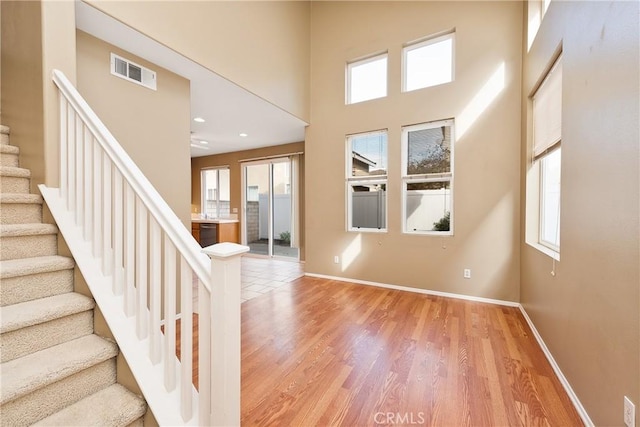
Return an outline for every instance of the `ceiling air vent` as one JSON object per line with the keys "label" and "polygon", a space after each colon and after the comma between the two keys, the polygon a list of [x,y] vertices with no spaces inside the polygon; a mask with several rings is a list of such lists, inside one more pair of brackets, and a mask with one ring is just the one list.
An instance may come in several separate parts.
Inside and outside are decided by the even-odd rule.
{"label": "ceiling air vent", "polygon": [[123,58],[111,52],[111,74],[151,89],[156,90],[156,72],[152,71],[133,62]]}

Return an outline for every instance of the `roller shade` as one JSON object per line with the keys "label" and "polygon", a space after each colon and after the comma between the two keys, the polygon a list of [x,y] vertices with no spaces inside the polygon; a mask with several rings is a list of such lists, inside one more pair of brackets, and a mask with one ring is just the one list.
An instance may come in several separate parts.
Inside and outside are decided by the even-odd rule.
{"label": "roller shade", "polygon": [[554,65],[551,69],[538,89],[533,96],[533,124],[534,158],[541,154],[561,140],[562,114],[562,57],[559,57]]}

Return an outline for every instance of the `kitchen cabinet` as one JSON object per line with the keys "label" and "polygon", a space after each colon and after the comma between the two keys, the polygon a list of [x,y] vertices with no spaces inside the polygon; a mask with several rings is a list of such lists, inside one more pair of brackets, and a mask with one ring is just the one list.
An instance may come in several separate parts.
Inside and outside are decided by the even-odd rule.
{"label": "kitchen cabinet", "polygon": [[226,242],[239,243],[239,222],[236,220],[199,220],[197,221],[192,221],[192,234],[198,243],[204,247],[212,244]]}

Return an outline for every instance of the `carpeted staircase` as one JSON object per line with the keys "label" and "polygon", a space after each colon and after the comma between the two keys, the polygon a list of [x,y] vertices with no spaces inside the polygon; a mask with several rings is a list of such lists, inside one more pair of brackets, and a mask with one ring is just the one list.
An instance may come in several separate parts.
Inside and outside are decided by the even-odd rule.
{"label": "carpeted staircase", "polygon": [[72,259],[57,255],[57,229],[54,225],[42,223],[42,197],[30,193],[30,170],[19,168],[19,148],[9,145],[9,127],[0,126],[0,390],[0,425],[5,426],[46,425],[51,426],[129,426],[141,426],[146,407],[144,400],[116,383],[116,357],[119,347],[113,342],[94,334],[93,320],[95,303],[92,299],[75,292],[73,279],[74,263]]}

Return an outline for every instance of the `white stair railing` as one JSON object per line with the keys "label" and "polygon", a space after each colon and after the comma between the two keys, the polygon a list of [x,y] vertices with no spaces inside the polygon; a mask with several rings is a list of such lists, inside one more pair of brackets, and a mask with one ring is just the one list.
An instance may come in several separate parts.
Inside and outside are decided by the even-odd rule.
{"label": "white stair railing", "polygon": [[[61,71],[55,70],[52,79],[59,89],[60,125],[60,188],[39,187],[64,238],[154,415],[160,425],[240,425],[240,256],[249,248],[231,243],[215,245],[202,250],[186,228]],[[193,313],[199,314],[198,389],[192,383],[193,337]],[[176,322],[180,322],[180,361],[176,356]],[[197,281],[198,307],[193,307],[193,285]]]}

